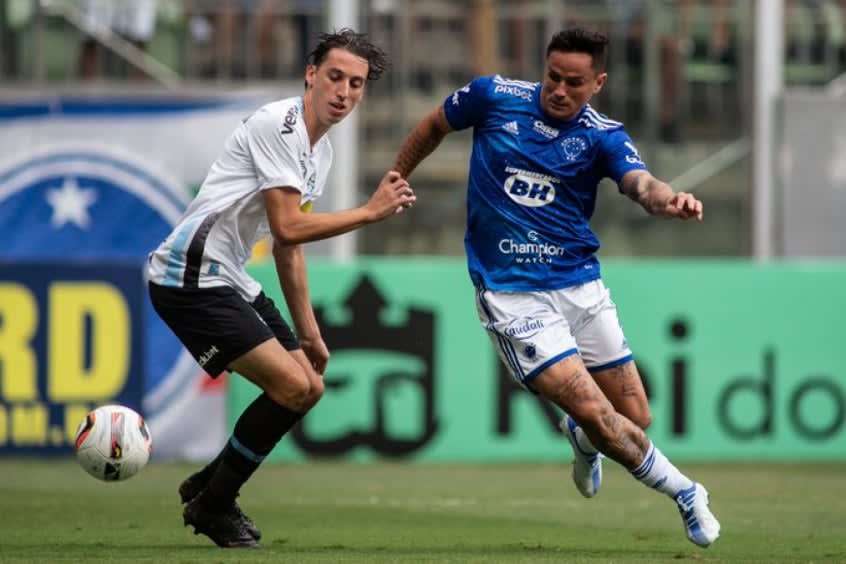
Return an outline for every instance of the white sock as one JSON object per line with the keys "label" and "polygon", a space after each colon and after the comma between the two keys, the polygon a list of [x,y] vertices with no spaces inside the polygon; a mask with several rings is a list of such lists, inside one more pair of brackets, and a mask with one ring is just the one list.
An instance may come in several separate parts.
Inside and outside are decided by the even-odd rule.
{"label": "white sock", "polygon": [[667,495],[674,498],[678,492],[692,486],[693,482],[683,474],[650,442],[647,452],[641,465],[630,473],[642,483]]}

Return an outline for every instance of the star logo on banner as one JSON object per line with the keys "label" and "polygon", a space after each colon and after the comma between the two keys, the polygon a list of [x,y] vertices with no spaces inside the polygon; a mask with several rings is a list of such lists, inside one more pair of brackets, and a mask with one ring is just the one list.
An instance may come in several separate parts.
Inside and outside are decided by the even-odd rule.
{"label": "star logo on banner", "polygon": [[96,200],[96,193],[92,190],[80,189],[75,179],[69,177],[64,180],[62,188],[49,190],[46,197],[48,202],[53,209],[51,222],[56,229],[70,222],[82,229],[87,229],[91,221],[87,210]]}

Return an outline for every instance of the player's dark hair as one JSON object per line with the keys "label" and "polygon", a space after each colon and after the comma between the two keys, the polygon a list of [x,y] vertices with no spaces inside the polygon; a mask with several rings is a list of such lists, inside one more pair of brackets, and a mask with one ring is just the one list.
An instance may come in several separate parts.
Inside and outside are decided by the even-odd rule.
{"label": "player's dark hair", "polygon": [[546,52],[547,58],[553,50],[568,53],[585,53],[591,55],[593,60],[592,68],[597,71],[603,71],[606,65],[608,37],[601,33],[580,28],[569,28],[556,33],[549,42]]}
{"label": "player's dark hair", "polygon": [[325,60],[330,50],[336,48],[343,49],[366,60],[368,64],[367,80],[377,80],[389,66],[389,62],[386,53],[380,48],[368,40],[366,35],[347,28],[343,28],[334,32],[321,34],[317,45],[309,55],[308,59],[309,63],[318,66]]}

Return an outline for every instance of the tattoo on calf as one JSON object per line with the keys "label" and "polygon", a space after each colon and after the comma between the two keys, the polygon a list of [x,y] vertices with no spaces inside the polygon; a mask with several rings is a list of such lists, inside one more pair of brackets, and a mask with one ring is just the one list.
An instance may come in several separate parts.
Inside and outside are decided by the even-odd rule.
{"label": "tattoo on calf", "polygon": [[631,362],[608,370],[612,379],[619,382],[621,395],[625,397],[630,397],[637,396],[640,388],[639,383],[639,375]]}

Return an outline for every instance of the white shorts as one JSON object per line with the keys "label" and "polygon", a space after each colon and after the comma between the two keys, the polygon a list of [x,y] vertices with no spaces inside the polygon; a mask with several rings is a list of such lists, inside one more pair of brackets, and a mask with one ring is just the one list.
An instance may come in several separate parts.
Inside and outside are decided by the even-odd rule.
{"label": "white shorts", "polygon": [[570,355],[579,354],[589,371],[594,372],[620,365],[632,360],[632,353],[627,343],[609,292],[600,279],[581,285],[560,290],[516,293],[477,289],[476,304],[481,323],[488,333],[501,358],[517,381],[526,387],[544,369]]}

